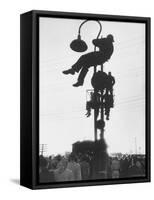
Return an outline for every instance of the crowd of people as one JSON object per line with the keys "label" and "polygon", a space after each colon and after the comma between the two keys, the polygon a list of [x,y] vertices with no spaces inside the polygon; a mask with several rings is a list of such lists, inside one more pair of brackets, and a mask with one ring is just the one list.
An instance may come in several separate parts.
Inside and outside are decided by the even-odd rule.
{"label": "crowd of people", "polygon": [[121,155],[123,156],[114,157],[110,157],[109,160],[108,177],[111,178],[121,178],[134,177],[138,177],[145,176],[145,157],[142,155]]}
{"label": "crowd of people", "polygon": [[[40,182],[54,182],[73,181],[77,181],[95,179],[93,168],[94,163],[93,162],[93,154],[94,153],[91,152],[84,154],[79,154],[77,155],[73,153],[71,153],[68,155],[63,156],[61,155],[45,157],[41,155],[40,154],[39,161],[39,174]],[[108,161],[106,166],[106,174],[105,178],[110,179],[119,178],[140,177],[145,176],[145,157],[142,155],[124,155],[120,156],[108,157]]]}

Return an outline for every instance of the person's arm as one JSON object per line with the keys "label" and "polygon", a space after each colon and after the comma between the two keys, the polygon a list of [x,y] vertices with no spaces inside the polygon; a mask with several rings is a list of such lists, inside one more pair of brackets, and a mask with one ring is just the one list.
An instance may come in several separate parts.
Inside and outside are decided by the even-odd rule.
{"label": "person's arm", "polygon": [[98,39],[94,39],[92,42],[94,46],[98,46]]}
{"label": "person's arm", "polygon": [[97,47],[100,46],[100,40],[101,40],[101,46],[103,42],[104,43],[106,40],[106,38],[101,38],[103,39],[94,39],[92,42],[94,45],[95,46]]}
{"label": "person's arm", "polygon": [[115,79],[116,78],[112,77],[112,85],[116,84],[115,83]]}

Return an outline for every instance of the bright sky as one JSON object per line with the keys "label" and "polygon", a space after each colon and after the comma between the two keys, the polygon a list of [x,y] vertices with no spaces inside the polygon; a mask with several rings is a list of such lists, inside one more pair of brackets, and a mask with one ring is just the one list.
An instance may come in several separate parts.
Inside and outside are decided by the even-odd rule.
{"label": "bright sky", "polygon": [[[92,89],[91,83],[91,79],[93,72],[93,68],[90,69],[82,87],[75,88],[71,85],[76,82],[78,74],[74,75],[63,75],[62,71],[71,67],[82,54],[93,51],[94,47],[91,42],[97,36],[99,29],[97,22],[91,21],[82,26],[81,33],[82,38],[88,45],[88,50],[83,53],[78,53],[71,50],[69,46],[72,40],[76,39],[79,25],[85,20],[70,19],[46,18],[41,17],[40,20],[40,103],[40,144],[47,144],[46,155],[55,154],[59,153],[63,154],[67,151],[71,151],[73,143],[77,141],[90,140],[94,140],[94,130],[93,115],[89,118],[85,117],[86,109],[86,89]],[[104,72],[111,71],[117,81],[114,87],[115,101],[115,106],[111,111],[110,120],[106,122],[105,135],[109,153],[118,152],[127,153],[131,153],[135,152],[135,140],[136,140],[138,152],[145,153],[145,24],[139,23],[128,23],[101,21],[102,27],[102,34],[104,38],[109,34],[114,35],[114,52],[109,62],[105,63]]]}

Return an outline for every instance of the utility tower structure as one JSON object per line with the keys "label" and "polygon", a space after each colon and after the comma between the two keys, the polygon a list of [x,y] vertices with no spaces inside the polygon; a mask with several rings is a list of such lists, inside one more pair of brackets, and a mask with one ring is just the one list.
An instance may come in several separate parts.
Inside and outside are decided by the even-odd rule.
{"label": "utility tower structure", "polygon": [[42,157],[47,150],[47,144],[40,144],[40,155],[42,155]]}
{"label": "utility tower structure", "polygon": [[[101,102],[100,106],[101,104],[100,111],[101,111],[100,116],[101,116],[100,119],[103,123],[102,123],[103,125],[101,129],[100,138],[101,139],[105,138],[104,137],[104,129],[105,125],[104,116],[104,111],[103,96],[103,92],[101,89],[100,93],[101,91],[100,104]],[[97,141],[98,139],[98,134],[97,121],[96,112],[96,108],[94,108],[94,140]],[[94,75],[97,71],[97,69],[95,66],[94,69]],[[101,65],[101,72],[103,72],[103,65]],[[98,92],[97,91],[94,87],[94,93]]]}
{"label": "utility tower structure", "polygon": [[[85,77],[88,71],[88,67],[86,66],[93,66],[94,68],[94,73],[92,78],[91,81],[93,88],[94,93],[93,91],[94,99],[96,95],[96,99],[98,100],[98,96],[97,95],[100,95],[99,103],[99,107],[98,105],[94,106],[92,106],[92,109],[94,109],[94,140],[97,141],[98,139],[98,128],[100,131],[100,139],[104,138],[104,130],[105,125],[104,114],[105,109],[107,110],[106,114],[109,115],[110,110],[113,106],[113,94],[111,91],[112,86],[109,89],[109,85],[113,84],[109,82],[112,82],[111,77],[106,74],[103,70],[103,64],[110,59],[111,56],[113,52],[113,47],[112,43],[114,42],[113,37],[110,33],[107,37],[108,38],[99,38],[102,31],[102,26],[99,20],[85,20],[80,24],[78,32],[78,36],[77,39],[73,40],[70,45],[71,49],[77,52],[83,52],[87,50],[87,45],[81,38],[81,29],[84,24],[90,21],[96,22],[99,26],[99,31],[97,37],[93,40],[94,48],[94,52],[92,52],[80,57],[78,61],[74,64],[74,70],[76,68],[77,72],[81,69],[77,83],[72,86],[78,86],[82,85]],[[72,69],[67,70],[63,72],[66,73],[70,73],[74,74],[76,72]],[[100,113],[100,119],[98,122],[97,118]],[[105,97],[105,92],[107,97],[107,94],[109,98],[106,98]],[[98,67],[100,67],[100,69],[98,72]],[[96,48],[98,48],[98,51],[96,51]],[[80,66],[83,65],[85,66]],[[99,114],[98,112],[99,109]]]}
{"label": "utility tower structure", "polygon": [[[83,52],[87,50],[87,44],[81,38],[81,29],[84,24],[90,21],[96,22],[99,26],[99,31],[97,37],[92,42],[94,46],[94,51],[88,53],[81,56],[75,64],[73,64],[71,68],[62,72],[65,74],[70,74],[74,75],[76,73],[80,72],[79,74],[77,83],[73,84],[74,87],[78,87],[83,85],[85,77],[90,67],[94,67],[94,72],[92,77],[91,82],[93,89],[87,91],[90,92],[90,100],[86,102],[87,114],[86,112],[87,117],[90,117],[92,108],[94,111],[94,150],[93,148],[94,154],[94,173],[96,178],[100,176],[99,172],[104,171],[107,165],[107,160],[108,156],[107,151],[107,146],[104,138],[105,124],[105,115],[107,120],[109,120],[110,109],[113,108],[113,85],[115,84],[115,80],[113,76],[112,76],[110,71],[108,74],[104,72],[104,63],[110,60],[110,58],[113,52],[113,44],[114,40],[112,35],[110,34],[103,38],[103,37],[99,38],[102,30],[102,26],[99,20],[84,20],[80,25],[78,31],[78,35],[77,39],[73,40],[70,45],[71,49],[77,52]],[[98,129],[100,132],[100,138],[98,138]]]}

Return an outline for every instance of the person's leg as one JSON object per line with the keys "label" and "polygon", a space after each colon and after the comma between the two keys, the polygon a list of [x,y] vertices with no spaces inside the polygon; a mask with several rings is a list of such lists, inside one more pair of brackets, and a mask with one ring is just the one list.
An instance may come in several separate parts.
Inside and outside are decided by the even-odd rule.
{"label": "person's leg", "polygon": [[86,115],[88,118],[91,114],[91,101],[88,101],[86,105],[86,109],[87,111]]}
{"label": "person's leg", "polygon": [[71,68],[76,72],[79,72],[84,65],[85,64],[86,56],[84,55],[82,55],[74,65],[73,64]]}
{"label": "person's leg", "polygon": [[71,68],[67,70],[64,70],[63,73],[67,75],[68,74],[72,74],[73,75],[76,73],[74,72],[79,72],[83,66],[85,61],[85,55],[82,55],[75,64],[73,64]]}
{"label": "person's leg", "polygon": [[99,106],[97,106],[96,109],[96,120],[98,118],[99,112]]}
{"label": "person's leg", "polygon": [[82,86],[84,82],[84,79],[88,71],[88,68],[87,67],[83,67],[81,71],[80,70],[80,74],[79,74],[77,83],[73,84],[74,87]]}
{"label": "person's leg", "polygon": [[108,86],[107,91],[108,89],[108,94],[113,95],[113,88],[111,84],[109,85]]}
{"label": "person's leg", "polygon": [[109,120],[110,109],[108,107],[106,110],[106,120]]}

